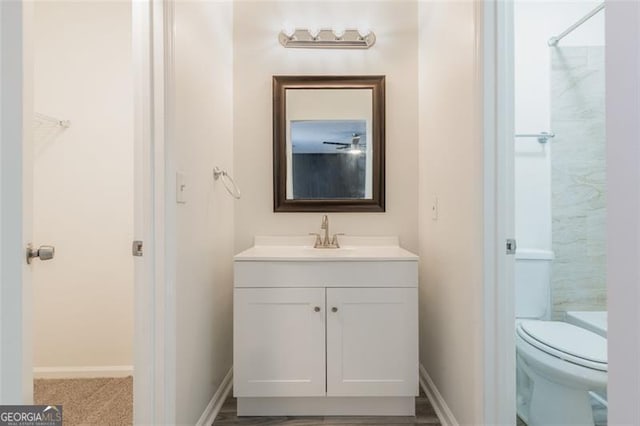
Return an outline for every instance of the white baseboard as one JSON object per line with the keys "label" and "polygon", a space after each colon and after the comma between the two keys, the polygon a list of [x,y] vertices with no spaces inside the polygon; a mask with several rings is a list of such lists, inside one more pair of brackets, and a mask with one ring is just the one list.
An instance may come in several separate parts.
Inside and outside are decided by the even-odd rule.
{"label": "white baseboard", "polygon": [[212,425],[224,402],[232,390],[233,380],[233,368],[231,368],[222,381],[220,385],[208,404],[200,418],[196,424],[196,426],[208,426]]}
{"label": "white baseboard", "polygon": [[440,421],[443,426],[459,426],[459,424],[432,380],[422,364],[420,366],[420,384],[432,405]]}
{"label": "white baseboard", "polygon": [[68,378],[107,378],[132,376],[134,371],[133,366],[129,365],[123,366],[82,366],[48,367],[34,367],[33,372],[34,378],[40,379],[41,378],[53,379]]}
{"label": "white baseboard", "polygon": [[316,397],[237,397],[237,416],[265,416],[269,417],[298,416],[414,416],[416,407],[415,396],[393,397],[337,397],[320,396]]}

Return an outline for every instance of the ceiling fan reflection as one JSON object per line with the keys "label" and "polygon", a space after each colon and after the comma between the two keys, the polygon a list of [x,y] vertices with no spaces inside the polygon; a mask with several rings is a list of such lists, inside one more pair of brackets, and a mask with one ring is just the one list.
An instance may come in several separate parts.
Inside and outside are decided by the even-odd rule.
{"label": "ceiling fan reflection", "polygon": [[332,145],[337,145],[336,150],[347,150],[348,153],[353,154],[358,154],[362,153],[365,146],[363,143],[361,146],[360,141],[361,137],[357,133],[353,133],[352,137],[351,142],[338,142],[324,141],[323,144]]}

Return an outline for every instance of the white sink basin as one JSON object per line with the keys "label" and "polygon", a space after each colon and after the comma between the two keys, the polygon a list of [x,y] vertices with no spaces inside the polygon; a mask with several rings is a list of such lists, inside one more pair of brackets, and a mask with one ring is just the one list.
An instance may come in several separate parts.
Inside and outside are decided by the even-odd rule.
{"label": "white sink basin", "polygon": [[256,237],[256,245],[236,255],[234,259],[238,261],[360,261],[374,260],[397,261],[417,260],[417,256],[399,246],[395,237],[377,237],[373,238],[361,237],[343,237],[342,247],[334,249],[326,248],[313,248],[307,237]]}
{"label": "white sink basin", "polygon": [[352,254],[356,251],[356,247],[347,247],[343,246],[339,248],[323,248],[303,247],[299,248],[294,246],[292,247],[287,247],[297,252],[299,251],[302,255],[307,256],[346,256]]}

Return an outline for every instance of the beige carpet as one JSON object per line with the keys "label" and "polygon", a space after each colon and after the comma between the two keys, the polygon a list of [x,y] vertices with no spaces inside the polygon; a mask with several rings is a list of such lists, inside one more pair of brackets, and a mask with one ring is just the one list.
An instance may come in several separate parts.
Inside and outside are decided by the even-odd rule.
{"label": "beige carpet", "polygon": [[63,425],[103,425],[107,426],[132,425],[133,419],[133,380],[131,376],[124,378],[69,379],[34,379],[34,403],[41,405],[63,405]]}

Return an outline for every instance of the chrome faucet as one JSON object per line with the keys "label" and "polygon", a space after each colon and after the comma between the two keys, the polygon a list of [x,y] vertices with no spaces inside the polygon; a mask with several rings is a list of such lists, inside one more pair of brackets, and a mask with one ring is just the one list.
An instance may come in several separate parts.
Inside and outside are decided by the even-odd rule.
{"label": "chrome faucet", "polygon": [[328,215],[324,215],[322,218],[320,229],[325,231],[324,232],[324,237],[322,242],[325,247],[329,242],[329,224]]}
{"label": "chrome faucet", "polygon": [[315,235],[316,237],[314,245],[314,248],[340,248],[338,240],[338,235],[345,235],[342,233],[335,233],[331,239],[329,237],[329,220],[327,215],[323,215],[320,228],[324,231],[322,236],[318,233],[310,233],[310,235]]}

